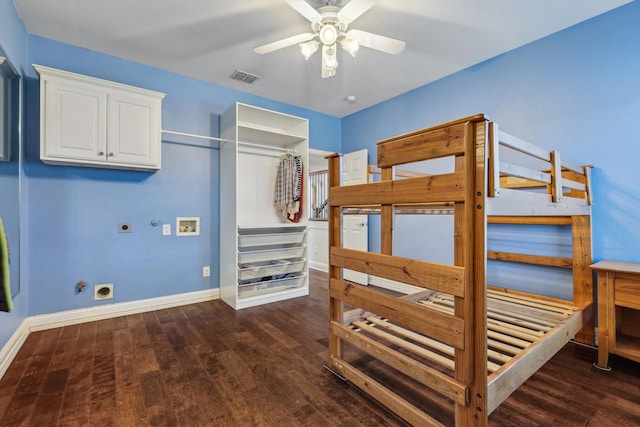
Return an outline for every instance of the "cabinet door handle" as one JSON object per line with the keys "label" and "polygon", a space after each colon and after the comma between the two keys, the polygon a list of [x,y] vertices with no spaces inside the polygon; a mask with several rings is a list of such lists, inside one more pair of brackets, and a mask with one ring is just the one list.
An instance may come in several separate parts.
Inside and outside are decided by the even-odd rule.
{"label": "cabinet door handle", "polygon": [[111,152],[107,155],[110,157],[113,157],[114,155],[115,154]]}
{"label": "cabinet door handle", "polygon": [[104,156],[105,153],[102,151],[101,151],[97,154],[100,156]]}

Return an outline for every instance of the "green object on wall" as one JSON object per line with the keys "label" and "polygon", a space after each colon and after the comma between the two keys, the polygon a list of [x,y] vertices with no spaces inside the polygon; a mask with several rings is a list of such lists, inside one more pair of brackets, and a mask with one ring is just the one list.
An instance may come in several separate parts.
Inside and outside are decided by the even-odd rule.
{"label": "green object on wall", "polygon": [[0,217],[0,282],[1,288],[0,295],[0,311],[10,311],[13,309],[13,305],[11,295],[11,293],[9,263],[9,250],[8,243],[2,220]]}

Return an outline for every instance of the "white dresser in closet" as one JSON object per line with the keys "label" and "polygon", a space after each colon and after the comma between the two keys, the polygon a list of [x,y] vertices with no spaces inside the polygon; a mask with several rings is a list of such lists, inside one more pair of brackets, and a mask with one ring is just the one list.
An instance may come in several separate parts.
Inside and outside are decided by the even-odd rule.
{"label": "white dresser in closet", "polygon": [[[308,193],[306,189],[308,157],[308,119],[301,118],[241,103],[237,103],[223,114],[220,121],[221,135],[227,141],[220,144],[220,290],[222,300],[234,308],[239,309],[306,295],[309,291],[306,242]],[[286,153],[301,156],[304,169],[303,211],[297,223],[288,221],[273,203],[278,164]]]}

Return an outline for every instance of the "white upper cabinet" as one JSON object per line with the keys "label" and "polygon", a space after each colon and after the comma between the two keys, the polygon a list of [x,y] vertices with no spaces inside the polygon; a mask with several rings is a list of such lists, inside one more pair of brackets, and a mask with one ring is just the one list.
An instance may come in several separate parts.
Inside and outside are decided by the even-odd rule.
{"label": "white upper cabinet", "polygon": [[155,97],[150,97],[146,94],[133,93],[114,89],[109,96],[108,117],[109,117],[107,134],[108,140],[107,161],[137,165],[146,165],[153,168],[160,168],[160,139],[161,126],[160,119],[161,101]]}
{"label": "white upper cabinet", "polygon": [[70,82],[53,79],[47,80],[43,76],[44,94],[41,98],[41,142],[41,157],[46,158],[71,159],[101,161],[105,161],[106,145],[107,92],[102,89],[82,82]]}
{"label": "white upper cabinet", "polygon": [[158,170],[161,165],[161,104],[165,94],[45,67],[33,65],[40,76],[41,117],[40,156],[42,161],[49,164],[58,164],[138,170]]}

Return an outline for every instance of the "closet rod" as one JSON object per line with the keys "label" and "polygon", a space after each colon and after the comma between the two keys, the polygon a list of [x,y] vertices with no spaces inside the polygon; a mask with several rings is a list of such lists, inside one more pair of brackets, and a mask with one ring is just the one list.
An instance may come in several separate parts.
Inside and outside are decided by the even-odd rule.
{"label": "closet rod", "polygon": [[169,134],[185,136],[190,137],[203,139],[219,141],[224,142],[228,142],[228,140],[227,139],[209,136],[206,136],[188,133],[174,131],[164,130],[164,129],[160,132]]}
{"label": "closet rod", "polygon": [[241,145],[252,146],[256,147],[263,148],[280,151],[289,152],[295,152],[295,149],[293,149],[281,147],[269,145],[250,142],[242,141],[238,141],[238,144]]}

